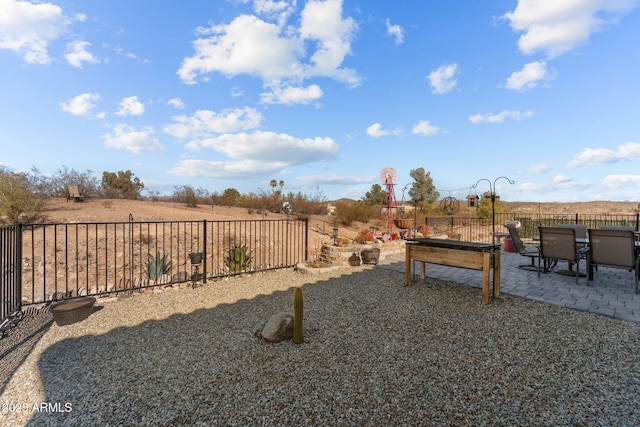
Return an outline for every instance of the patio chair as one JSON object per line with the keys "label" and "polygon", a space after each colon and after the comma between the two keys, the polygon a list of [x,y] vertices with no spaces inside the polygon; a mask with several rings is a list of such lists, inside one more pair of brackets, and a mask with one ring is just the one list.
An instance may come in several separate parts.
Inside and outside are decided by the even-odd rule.
{"label": "patio chair", "polygon": [[589,281],[593,280],[593,267],[599,265],[604,265],[616,267],[627,268],[634,273],[635,284],[634,293],[640,294],[638,275],[640,272],[640,255],[638,248],[635,244],[635,231],[632,229],[605,229],[593,230],[589,229],[589,249],[587,261],[589,277]]}
{"label": "patio chair", "polygon": [[576,265],[575,272],[575,279],[577,284],[579,277],[579,262],[581,258],[586,260],[587,256],[584,250],[578,250],[576,243],[576,229],[567,227],[539,227],[540,239],[540,255],[538,258],[538,277],[540,277],[540,267],[541,259],[546,260],[550,259],[557,260],[563,260]]}
{"label": "patio chair", "polygon": [[72,199],[74,203],[79,202],[83,202],[85,197],[81,195],[77,185],[69,185],[68,188],[67,198],[67,202]]}
{"label": "patio chair", "polygon": [[506,224],[505,226],[508,230],[511,238],[513,242],[517,253],[523,256],[530,258],[531,262],[530,264],[517,265],[518,268],[527,270],[532,271],[536,271],[537,269],[535,265],[534,259],[539,256],[539,247],[527,247],[522,241],[519,236],[517,229],[514,224]]}
{"label": "patio chair", "polygon": [[586,239],[587,237],[587,229],[586,225],[580,224],[558,224],[557,227],[564,228],[572,228],[576,231],[575,234],[575,238],[578,239]]}
{"label": "patio chair", "polygon": [[[576,241],[583,240],[584,243],[581,242],[576,244],[578,249],[579,250],[587,247],[587,226],[582,224],[558,224],[557,227],[564,228],[572,228],[576,231],[575,235]],[[571,271],[571,263],[569,263],[569,271]]]}
{"label": "patio chair", "polygon": [[635,227],[631,226],[601,226],[600,229],[603,230],[621,230],[634,231],[635,233]]}

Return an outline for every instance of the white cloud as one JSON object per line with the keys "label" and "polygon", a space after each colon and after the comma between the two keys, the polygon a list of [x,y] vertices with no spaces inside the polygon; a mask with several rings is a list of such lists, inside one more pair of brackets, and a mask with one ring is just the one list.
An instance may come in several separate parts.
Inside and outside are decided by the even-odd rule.
{"label": "white cloud", "polygon": [[276,1],[272,0],[254,0],[253,7],[254,11],[258,14],[263,15],[273,20],[277,21],[280,26],[284,25],[288,18],[292,15],[295,10],[296,0],[285,1],[285,0]]}
{"label": "white cloud", "polygon": [[556,174],[558,175],[554,176],[553,181],[554,184],[562,184],[567,183],[572,181],[572,180],[569,176],[562,174]]}
{"label": "white cloud", "polygon": [[166,149],[159,143],[158,139],[153,137],[154,132],[152,128],[145,128],[141,130],[137,130],[133,127],[123,124],[118,124],[114,126],[112,134],[106,134],[101,136],[104,140],[105,146],[119,149],[123,149],[137,154],[143,152],[161,152]]}
{"label": "white cloud", "polygon": [[116,115],[123,116],[131,115],[136,116],[142,115],[144,113],[145,109],[144,105],[140,102],[138,100],[137,96],[132,96],[123,99],[119,105],[120,107]]}
{"label": "white cloud", "polygon": [[393,25],[391,24],[389,19],[386,19],[387,34],[391,36],[395,39],[395,44],[398,45],[402,44],[404,40],[402,39],[404,38],[403,29],[398,25]]}
{"label": "white cloud", "polygon": [[640,158],[640,143],[633,142],[629,142],[619,146],[617,151],[605,148],[592,149],[590,148],[585,148],[582,152],[575,155],[572,161],[567,164],[568,169],[587,165],[600,165],[616,163],[620,161],[631,160]]}
{"label": "white cloud", "polygon": [[172,106],[177,109],[184,109],[185,107],[184,102],[178,97],[174,98],[173,98],[168,101],[167,102],[168,105]]}
{"label": "white cloud", "polygon": [[[79,116],[89,116],[93,110],[97,105],[97,103],[100,99],[100,95],[96,94],[87,93],[83,93],[71,99],[66,102],[62,102],[59,104],[64,112],[68,112],[71,114]],[[98,117],[103,117],[103,113],[99,113]]]}
{"label": "white cloud", "polygon": [[457,70],[457,63],[452,63],[454,64],[443,65],[436,70],[431,72],[427,77],[432,87],[432,92],[436,94],[443,94],[452,90],[457,84],[455,77]]}
{"label": "white cloud", "polygon": [[49,3],[42,3],[34,4],[26,1],[2,0],[0,6],[2,13],[0,20],[0,49],[9,49],[15,51],[25,62],[35,64],[45,64],[51,61],[47,50],[49,43],[59,38],[66,30],[70,23],[70,19],[64,15],[62,10],[59,6]]}
{"label": "white cloud", "polygon": [[530,117],[534,116],[532,111],[519,112],[521,111],[512,111],[506,110],[496,114],[476,114],[469,117],[470,121],[475,124],[482,123],[502,123],[508,118],[518,121],[524,118]]}
{"label": "white cloud", "polygon": [[91,45],[91,43],[84,41],[75,41],[67,44],[67,53],[64,55],[70,65],[80,68],[83,68],[83,63],[96,64],[101,62],[96,58],[87,50]]}
{"label": "white cloud", "polygon": [[550,167],[548,163],[539,163],[529,166],[525,171],[525,173],[534,174],[541,174],[546,172],[550,170]]}
{"label": "white cloud", "polygon": [[351,52],[351,40],[357,27],[355,21],[349,17],[342,19],[342,0],[308,0],[301,14],[300,35],[304,41],[317,41],[316,50],[310,59],[312,66],[306,71],[304,75],[331,77],[347,83],[352,86],[359,85],[360,79],[353,70],[340,67],[346,55]]}
{"label": "white cloud", "polygon": [[430,125],[430,121],[424,120],[418,123],[413,127],[412,132],[414,134],[418,134],[428,136],[434,135],[441,132],[440,128]]}
{"label": "white cloud", "polygon": [[281,171],[282,166],[258,161],[212,161],[197,159],[186,159],[181,161],[167,173],[180,176],[203,177],[217,179],[234,179],[257,178],[276,174]]}
{"label": "white cloud", "polygon": [[137,56],[133,53],[124,51],[121,47],[117,46],[114,49],[114,50],[117,54],[126,58],[133,59],[137,59]]}
{"label": "white cloud", "polygon": [[380,178],[376,176],[350,176],[331,174],[321,174],[319,175],[314,175],[300,176],[296,177],[296,183],[304,187],[310,187],[322,185],[347,185],[368,184],[376,181]]}
{"label": "white cloud", "polygon": [[545,61],[538,61],[526,64],[525,64],[522,70],[511,73],[513,74],[506,80],[506,88],[510,90],[521,91],[531,89],[536,87],[540,81],[544,81],[556,78],[555,73],[547,71],[547,65]]}
{"label": "white cloud", "polygon": [[211,35],[206,38],[200,38],[193,42],[195,50],[195,55],[184,59],[177,75],[186,83],[193,84],[198,74],[205,74],[216,71],[229,76],[244,74],[259,76],[266,80],[278,79],[289,76],[302,76],[303,66],[298,61],[297,56],[303,54],[303,46],[298,40],[285,38],[280,36],[281,28],[274,24],[263,21],[254,16],[242,15],[234,19],[230,24],[214,26],[209,29],[200,29],[201,35]]}
{"label": "white cloud", "polygon": [[626,174],[624,175],[621,174],[617,175],[609,175],[604,177],[600,184],[600,187],[607,190],[617,190],[623,188],[629,189],[631,188],[636,189],[640,188],[640,175],[636,175]]}
{"label": "white cloud", "polygon": [[338,152],[338,145],[330,138],[310,138],[300,139],[287,134],[280,134],[273,132],[254,131],[253,133],[226,134],[191,142],[186,146],[191,149],[211,148],[216,151],[221,152],[234,159],[239,159],[265,162],[285,166],[298,165],[323,160],[333,160]]}
{"label": "white cloud", "polygon": [[[342,0],[315,1],[311,0],[306,3],[299,20],[299,28],[282,23],[282,12],[288,17],[289,3],[263,1],[256,5],[266,15],[273,18],[271,12],[277,12],[277,22],[268,22],[251,15],[240,15],[228,24],[216,25],[198,30],[199,38],[193,42],[194,55],[184,59],[177,73],[184,83],[195,84],[198,76],[216,72],[231,76],[246,74],[261,77],[266,87],[275,86],[286,82],[285,86],[299,86],[304,79],[320,76],[333,78],[355,87],[361,82],[355,71],[341,67],[346,55],[350,53],[352,36],[357,27],[351,18],[342,19]],[[307,57],[307,51],[312,52],[311,56]]]}
{"label": "white cloud", "polygon": [[513,30],[522,34],[519,39],[518,43],[520,51],[525,54],[530,54],[541,51],[546,53],[549,58],[555,57],[586,43],[592,34],[603,29],[608,24],[615,23],[625,14],[636,6],[637,0],[569,0],[557,1],[535,0],[519,0],[515,11],[504,14],[503,18],[509,21]]}
{"label": "white cloud", "polygon": [[558,191],[569,191],[574,192],[591,188],[594,187],[592,183],[584,181],[575,181],[564,175],[560,174],[553,178],[553,182],[536,183],[528,182],[522,183],[517,186],[518,191],[522,193],[541,193],[539,194],[552,193]]}
{"label": "white cloud", "polygon": [[366,129],[366,133],[373,138],[377,138],[390,135],[399,135],[403,132],[399,129],[387,130],[383,130],[380,123],[374,123]]}
{"label": "white cloud", "polygon": [[256,131],[251,133],[226,134],[190,142],[187,147],[194,150],[209,148],[227,156],[232,160],[220,161],[199,160],[193,159],[183,160],[169,172],[176,175],[199,176],[230,179],[239,178],[256,177],[275,174],[281,172],[284,168],[318,161],[331,160],[335,159],[339,148],[332,138],[297,138],[287,134],[280,134],[273,132],[266,132]]}
{"label": "white cloud", "polygon": [[246,107],[238,109],[228,109],[220,113],[209,110],[201,110],[197,111],[191,116],[182,115],[173,117],[175,124],[167,125],[163,130],[164,132],[181,139],[197,139],[210,137],[216,134],[233,132],[254,129],[260,126],[262,119],[260,112],[252,108]]}
{"label": "white cloud", "polygon": [[374,138],[378,138],[380,137],[389,135],[389,131],[383,131],[381,128],[381,124],[379,123],[374,123],[366,129],[366,133],[370,136]]}
{"label": "white cloud", "polygon": [[313,84],[307,87],[287,87],[283,89],[279,87],[274,87],[271,92],[266,92],[261,94],[261,102],[268,104],[283,104],[287,105],[298,104],[307,104],[322,97],[323,93],[322,89],[317,85]]}

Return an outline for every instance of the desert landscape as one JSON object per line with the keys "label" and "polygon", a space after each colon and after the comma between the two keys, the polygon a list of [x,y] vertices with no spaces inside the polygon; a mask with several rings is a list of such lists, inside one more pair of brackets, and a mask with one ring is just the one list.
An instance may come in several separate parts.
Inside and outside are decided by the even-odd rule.
{"label": "desert landscape", "polygon": [[[89,199],[81,203],[74,203],[63,198],[50,198],[45,205],[45,214],[48,222],[56,223],[91,222],[128,222],[131,214],[134,221],[168,221],[209,220],[213,221],[226,220],[258,220],[262,215],[256,212],[250,213],[246,208],[222,206],[201,205],[195,208],[174,202],[160,201],[113,199]],[[555,214],[635,214],[638,210],[638,202],[596,201],[565,203],[541,202],[503,202],[504,212]],[[309,218],[311,230],[320,235],[330,236],[335,218],[328,215],[314,215]],[[363,227],[369,225],[355,223],[352,227],[340,227],[340,233],[351,238]],[[284,219],[287,215],[268,212],[266,219]],[[462,207],[460,214],[469,214],[469,209]],[[444,214],[434,212],[433,216],[439,216]]]}

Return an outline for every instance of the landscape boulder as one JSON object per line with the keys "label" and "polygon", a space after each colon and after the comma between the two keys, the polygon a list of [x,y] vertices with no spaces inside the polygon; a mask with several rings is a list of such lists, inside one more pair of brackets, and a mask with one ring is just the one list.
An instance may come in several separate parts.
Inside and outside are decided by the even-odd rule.
{"label": "landscape boulder", "polygon": [[279,313],[271,316],[264,327],[261,334],[263,338],[271,342],[280,342],[292,338],[293,334],[293,315],[286,313]]}

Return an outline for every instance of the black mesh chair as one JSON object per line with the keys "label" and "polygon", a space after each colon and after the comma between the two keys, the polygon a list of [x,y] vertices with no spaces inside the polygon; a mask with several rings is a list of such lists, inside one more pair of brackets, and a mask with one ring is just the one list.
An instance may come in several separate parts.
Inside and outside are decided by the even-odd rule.
{"label": "black mesh chair", "polygon": [[573,228],[551,227],[539,227],[540,239],[540,255],[538,259],[538,277],[540,276],[541,266],[541,259],[546,260],[550,259],[557,260],[564,260],[576,266],[575,271],[575,279],[577,284],[579,277],[579,263],[580,259],[588,260],[585,251],[578,249],[576,242],[576,230]]}
{"label": "black mesh chair", "polygon": [[609,229],[589,230],[589,245],[588,264],[589,280],[593,280],[593,267],[599,265],[603,265],[626,268],[633,271],[635,280],[635,295],[640,293],[638,277],[640,270],[640,255],[635,240],[635,231],[632,227],[631,229]]}
{"label": "black mesh chair", "polygon": [[530,264],[518,265],[518,268],[527,270],[532,271],[536,271],[537,269],[535,265],[534,259],[539,257],[539,247],[528,247],[524,244],[520,238],[516,227],[512,224],[506,224],[505,226],[508,230],[512,241],[513,241],[516,252],[521,255],[530,258],[531,262]]}

